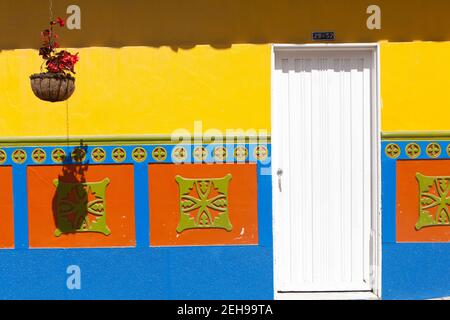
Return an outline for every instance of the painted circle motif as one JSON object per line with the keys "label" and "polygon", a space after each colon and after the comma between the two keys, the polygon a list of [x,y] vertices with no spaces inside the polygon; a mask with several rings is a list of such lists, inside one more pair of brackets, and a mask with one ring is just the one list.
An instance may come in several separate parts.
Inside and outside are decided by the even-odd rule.
{"label": "painted circle motif", "polygon": [[147,153],[145,149],[141,147],[137,147],[133,149],[132,154],[132,158],[137,162],[144,162],[147,157]]}
{"label": "painted circle motif", "polygon": [[126,152],[123,148],[119,147],[113,149],[112,154],[112,159],[116,162],[123,162],[126,158]]}
{"label": "painted circle motif", "polygon": [[407,145],[405,149],[408,156],[410,158],[414,159],[421,155],[421,149],[419,145],[415,143],[411,143]]}
{"label": "painted circle motif", "polygon": [[1,149],[0,150],[0,164],[1,164],[5,163],[7,159],[7,155],[5,151]]}
{"label": "painted circle motif", "polygon": [[173,149],[172,156],[173,160],[179,162],[183,161],[187,159],[187,152],[186,148],[182,147],[177,147]]}
{"label": "painted circle motif", "polygon": [[435,143],[430,143],[427,147],[426,149],[427,155],[433,158],[436,158],[440,156],[441,152],[441,148],[439,144]]}
{"label": "painted circle motif", "polygon": [[46,159],[46,153],[43,149],[39,148],[37,148],[32,151],[32,158],[33,162],[38,163],[43,163]]}
{"label": "painted circle motif", "polygon": [[217,146],[219,147],[215,147],[213,152],[214,156],[214,158],[218,161],[224,161],[226,160],[228,156],[228,152],[226,148],[222,146]]}
{"label": "painted circle motif", "polygon": [[450,144],[449,144],[446,149],[448,155],[450,156]]}
{"label": "painted circle motif", "polygon": [[97,147],[93,149],[91,153],[91,157],[93,161],[99,163],[104,161],[106,157],[106,152],[103,148]]}
{"label": "painted circle motif", "polygon": [[208,153],[205,147],[202,146],[198,146],[194,148],[193,155],[195,160],[199,161],[203,161],[207,159]]}
{"label": "painted circle motif", "polygon": [[239,146],[234,149],[234,156],[236,160],[240,161],[244,161],[247,159],[248,155],[248,151],[246,147],[242,146]]}
{"label": "painted circle motif", "polygon": [[12,158],[15,163],[17,163],[21,164],[25,162],[27,158],[27,156],[26,152],[22,149],[16,149],[12,154]]}
{"label": "painted circle motif", "polygon": [[51,156],[52,160],[56,163],[61,163],[65,160],[66,156],[66,154],[64,150],[60,148],[56,148],[52,151]]}
{"label": "painted circle motif", "polygon": [[385,149],[385,152],[388,157],[394,159],[399,157],[401,152],[399,147],[397,144],[391,143],[393,144],[388,144]]}
{"label": "painted circle motif", "polygon": [[266,146],[260,145],[254,149],[254,157],[258,160],[263,161],[267,159],[268,157],[268,149]]}
{"label": "painted circle motif", "polygon": [[83,162],[85,160],[86,156],[86,151],[84,149],[80,148],[76,148],[72,151],[71,155],[72,159],[76,162]]}
{"label": "painted circle motif", "polygon": [[167,157],[167,152],[165,148],[163,147],[155,147],[152,151],[152,158],[157,161],[164,161]]}

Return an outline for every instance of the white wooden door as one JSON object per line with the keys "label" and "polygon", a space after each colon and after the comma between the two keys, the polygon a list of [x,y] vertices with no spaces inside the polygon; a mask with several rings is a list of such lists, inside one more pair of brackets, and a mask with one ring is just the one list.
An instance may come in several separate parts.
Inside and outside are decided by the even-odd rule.
{"label": "white wooden door", "polygon": [[275,133],[273,151],[276,160],[274,169],[275,239],[275,287],[278,292],[305,292],[368,291],[372,289],[370,272],[371,246],[370,242],[372,189],[371,158],[371,89],[372,56],[369,51],[286,51],[275,52],[273,84],[273,124]]}

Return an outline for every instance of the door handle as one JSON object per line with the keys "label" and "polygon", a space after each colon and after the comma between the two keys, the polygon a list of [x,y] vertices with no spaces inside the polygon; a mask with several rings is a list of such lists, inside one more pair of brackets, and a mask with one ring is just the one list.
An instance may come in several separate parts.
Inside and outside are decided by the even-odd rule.
{"label": "door handle", "polygon": [[278,181],[279,192],[282,192],[282,183],[281,179],[283,174],[283,171],[280,167],[277,171]]}

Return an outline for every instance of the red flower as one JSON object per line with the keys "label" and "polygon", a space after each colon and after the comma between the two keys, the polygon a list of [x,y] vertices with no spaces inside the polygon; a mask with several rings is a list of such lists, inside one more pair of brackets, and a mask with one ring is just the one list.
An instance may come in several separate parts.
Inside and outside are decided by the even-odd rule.
{"label": "red flower", "polygon": [[63,18],[58,17],[56,21],[56,23],[57,23],[62,27],[66,26],[65,25],[65,20],[61,19]]}
{"label": "red flower", "polygon": [[69,52],[64,50],[58,51],[54,49],[59,48],[59,44],[55,41],[58,37],[56,33],[53,32],[53,25],[59,24],[62,28],[65,24],[65,20],[59,17],[58,17],[56,21],[51,21],[50,23],[51,27],[41,32],[41,36],[44,44],[40,47],[39,53],[46,62],[46,67],[48,72],[55,73],[62,73],[64,74],[75,73],[74,68],[75,64],[79,61],[78,53],[74,54],[74,55]]}
{"label": "red flower", "polygon": [[79,61],[78,52],[74,55],[70,55],[71,63],[74,64],[72,65],[77,64],[75,63]]}
{"label": "red flower", "polygon": [[52,62],[51,62],[49,63],[48,63],[47,67],[49,72],[57,73],[61,71],[59,67],[56,63]]}

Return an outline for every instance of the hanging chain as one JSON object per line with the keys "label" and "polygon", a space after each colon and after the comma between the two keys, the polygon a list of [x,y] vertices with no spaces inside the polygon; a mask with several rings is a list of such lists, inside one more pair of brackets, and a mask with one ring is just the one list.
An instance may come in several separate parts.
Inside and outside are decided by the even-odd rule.
{"label": "hanging chain", "polygon": [[[49,16],[50,22],[53,21],[53,4],[52,0],[49,0]],[[50,44],[52,41],[52,25],[50,25]],[[45,62],[45,61],[41,64],[40,68],[41,74],[43,71],[43,66]]]}
{"label": "hanging chain", "polygon": [[69,120],[69,102],[70,101],[66,100],[66,125],[67,143],[67,152],[69,152],[70,140]]}
{"label": "hanging chain", "polygon": [[[69,103],[67,99],[66,104],[66,126],[67,144],[67,152],[69,152],[70,138],[69,131]],[[53,20],[53,1],[51,0],[49,0],[49,14],[50,22],[54,21]],[[52,26],[51,24],[50,31],[51,33],[52,31]],[[41,69],[42,71],[42,67],[41,65]]]}
{"label": "hanging chain", "polygon": [[52,0],[49,0],[49,7],[50,21],[53,21],[53,13],[52,8],[53,10],[53,4]]}

